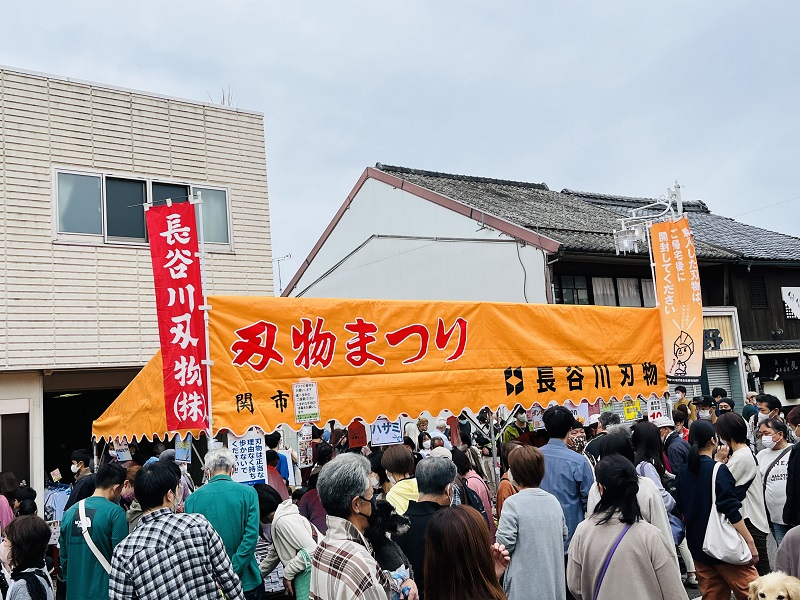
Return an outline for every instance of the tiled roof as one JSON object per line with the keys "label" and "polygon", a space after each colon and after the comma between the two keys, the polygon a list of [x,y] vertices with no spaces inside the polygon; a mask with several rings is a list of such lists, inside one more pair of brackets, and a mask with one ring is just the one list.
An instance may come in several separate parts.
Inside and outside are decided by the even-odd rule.
{"label": "tiled roof", "polygon": [[[629,215],[629,209],[651,204],[656,199],[606,195],[565,189],[560,192],[549,190],[546,184],[521,182],[450,174],[378,164],[376,168],[469,206],[531,230],[560,242],[567,253],[615,254],[612,230],[620,228],[619,218]],[[706,259],[727,260],[800,261],[800,239],[749,225],[710,212],[705,202],[694,200],[683,204],[695,235],[698,256]]]}
{"label": "tiled roof", "polygon": [[[519,226],[524,227],[561,243],[565,252],[616,255],[612,231],[620,228],[619,218],[628,215],[627,209],[652,203],[653,199],[620,197],[567,190],[560,192],[549,190],[548,185],[449,174],[378,164],[377,169]],[[747,231],[754,230],[764,240],[764,231],[710,213],[704,203],[696,201],[683,203],[695,231],[698,257],[710,260],[733,260],[752,256],[723,247],[715,233],[715,223],[733,223]],[[778,258],[778,260],[800,260],[800,239],[771,232],[766,232],[772,236],[791,239],[797,249],[797,257],[793,259]],[[768,259],[766,250],[759,254],[753,253],[753,258]],[[787,255],[784,250],[769,248],[782,256]],[[720,225],[717,229],[721,232],[727,231]]]}
{"label": "tiled roof", "polygon": [[758,352],[786,350],[787,351],[800,351],[800,340],[786,340],[782,341],[749,341],[742,342],[743,348],[747,351]]}

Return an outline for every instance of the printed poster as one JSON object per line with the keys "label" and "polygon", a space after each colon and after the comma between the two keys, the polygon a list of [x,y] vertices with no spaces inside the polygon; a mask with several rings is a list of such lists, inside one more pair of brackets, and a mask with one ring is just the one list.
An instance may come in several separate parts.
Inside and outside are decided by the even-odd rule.
{"label": "printed poster", "polygon": [[662,327],[664,362],[666,370],[666,379],[669,384],[695,385],[700,383],[703,357],[703,328],[702,299],[699,272],[692,235],[688,221],[685,216],[679,219],[653,224],[650,229],[655,275],[656,292]]}
{"label": "printed poster", "polygon": [[240,437],[228,433],[228,446],[236,459],[236,467],[232,477],[234,481],[251,485],[267,482],[266,446],[263,433],[255,430],[250,430],[244,436]]}
{"label": "printed poster", "polygon": [[295,423],[316,422],[320,420],[320,408],[318,391],[318,387],[316,381],[300,381],[292,385],[295,414]]}
{"label": "printed poster", "polygon": [[192,433],[188,433],[184,439],[179,433],[175,439],[175,461],[180,462],[191,463]]}
{"label": "printed poster", "polygon": [[403,443],[403,435],[400,420],[392,421],[382,417],[371,425],[371,438],[373,446],[394,445]]}
{"label": "printed poster", "polygon": [[298,433],[298,445],[299,449],[298,454],[298,465],[300,469],[313,467],[314,462],[313,460],[312,433],[312,426],[307,424],[302,427]]}

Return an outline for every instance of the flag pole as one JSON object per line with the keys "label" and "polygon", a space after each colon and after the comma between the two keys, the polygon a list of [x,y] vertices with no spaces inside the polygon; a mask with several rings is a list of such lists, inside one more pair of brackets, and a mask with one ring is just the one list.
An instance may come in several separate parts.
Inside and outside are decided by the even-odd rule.
{"label": "flag pole", "polygon": [[199,224],[198,227],[199,257],[201,272],[201,282],[203,302],[199,309],[203,311],[204,317],[204,328],[206,355],[202,362],[206,367],[205,371],[207,395],[207,417],[208,425],[206,433],[208,438],[208,446],[210,450],[213,445],[213,421],[212,402],[211,379],[211,367],[214,363],[210,358],[209,313],[212,307],[208,304],[207,293],[205,258],[205,248],[202,191],[198,191],[196,194],[191,196],[191,203],[197,205],[198,209]]}

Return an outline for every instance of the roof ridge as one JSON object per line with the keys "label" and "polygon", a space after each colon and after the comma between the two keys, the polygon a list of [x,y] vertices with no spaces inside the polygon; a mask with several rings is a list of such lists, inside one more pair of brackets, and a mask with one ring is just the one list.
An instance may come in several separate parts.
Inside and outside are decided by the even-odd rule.
{"label": "roof ridge", "polygon": [[[637,197],[581,191],[565,188],[561,190],[562,194],[570,195],[584,199],[588,199],[591,203],[604,204],[611,204],[623,202],[626,203],[644,203],[649,204],[658,202],[661,198],[645,197]],[[711,212],[707,205],[701,200],[686,200],[682,202],[684,207],[688,206],[700,208],[701,212]]]}
{"label": "roof ridge", "polygon": [[518,181],[456,174],[424,170],[392,165],[388,165],[377,162],[375,168],[381,171],[387,172],[411,174],[449,179],[483,183],[492,183],[524,188],[537,189],[544,191],[551,191],[546,183],[522,182]]}

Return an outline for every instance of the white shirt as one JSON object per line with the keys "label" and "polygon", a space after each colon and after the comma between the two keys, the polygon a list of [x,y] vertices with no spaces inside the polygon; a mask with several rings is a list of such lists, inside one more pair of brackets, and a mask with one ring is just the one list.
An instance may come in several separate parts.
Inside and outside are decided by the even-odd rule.
{"label": "white shirt", "polygon": [[450,441],[445,434],[437,429],[433,430],[435,431],[430,432],[431,438],[432,440],[438,438],[442,439],[444,442],[444,447],[451,451],[452,445]]}
{"label": "white shirt", "polygon": [[743,518],[749,519],[753,526],[764,533],[769,533],[769,526],[766,516],[762,479],[761,473],[749,447],[744,446],[730,455],[727,464],[728,468],[735,479],[736,485],[738,487],[750,482],[740,512]]}
{"label": "white shirt", "polygon": [[[783,456],[771,469],[766,481],[765,502],[770,521],[777,524],[784,524],[782,517],[783,509],[787,499],[786,490],[788,472],[789,452],[785,452]],[[791,443],[781,450],[771,450],[766,448],[758,453],[757,458],[762,478],[766,475],[767,470],[780,455],[791,448]]]}

